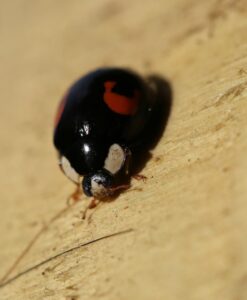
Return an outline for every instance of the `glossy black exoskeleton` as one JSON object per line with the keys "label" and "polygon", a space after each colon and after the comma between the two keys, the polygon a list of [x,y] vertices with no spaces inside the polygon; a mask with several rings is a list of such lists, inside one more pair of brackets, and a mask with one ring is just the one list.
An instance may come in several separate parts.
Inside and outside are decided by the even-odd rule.
{"label": "glossy black exoskeleton", "polygon": [[70,88],[61,102],[57,113],[54,137],[54,142],[59,154],[59,162],[62,170],[71,180],[78,184],[83,176],[82,185],[85,194],[97,198],[103,198],[110,195],[117,189],[117,185],[121,185],[119,178],[128,172],[130,160],[133,153],[142,147],[149,137],[147,133],[152,126],[153,114],[156,109],[156,104],[157,98],[151,84],[132,71],[116,68],[104,68],[92,72],[81,78]]}

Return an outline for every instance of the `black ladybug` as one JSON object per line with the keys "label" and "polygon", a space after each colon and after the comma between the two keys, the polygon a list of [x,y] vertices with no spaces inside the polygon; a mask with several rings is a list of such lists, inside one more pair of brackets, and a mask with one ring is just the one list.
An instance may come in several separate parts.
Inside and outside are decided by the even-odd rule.
{"label": "black ladybug", "polygon": [[59,163],[61,168],[65,175],[77,184],[80,184],[83,175],[82,186],[85,194],[99,199],[110,196],[117,187],[121,184],[121,180],[128,175],[130,159],[136,151],[141,148],[146,143],[149,138],[150,128],[154,119],[153,115],[157,108],[157,98],[151,84],[133,72],[128,70],[116,68],[103,68],[92,72],[81,78],[70,88],[61,102],[57,113],[56,120],[54,138],[54,142],[59,154]]}

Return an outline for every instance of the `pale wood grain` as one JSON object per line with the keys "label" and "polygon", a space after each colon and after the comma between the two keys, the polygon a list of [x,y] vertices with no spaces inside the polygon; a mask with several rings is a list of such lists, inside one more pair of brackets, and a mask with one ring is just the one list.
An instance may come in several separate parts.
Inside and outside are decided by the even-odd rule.
{"label": "pale wood grain", "polygon": [[102,0],[88,1],[53,1],[1,0],[0,94],[1,174],[1,198],[0,229],[1,238],[0,261],[0,275],[3,276],[12,263],[42,226],[66,205],[66,199],[74,186],[59,172],[52,143],[53,116],[59,99],[71,82],[86,72],[103,65],[128,66],[144,74],[159,73],[170,81],[173,91],[173,107],[167,128],[160,142],[153,151],[153,157],[147,164],[142,173],[148,177],[146,184],[133,180],[132,185],[143,190],[133,190],[121,195],[116,201],[102,205],[95,211],[90,224],[80,218],[87,203],[86,199],[75,205],[48,228],[13,272],[13,276],[52,256],[99,237],[131,228],[133,232],[99,242],[61,256],[20,277],[0,290],[0,299],[190,299],[204,299],[247,300],[247,243],[245,237],[247,229],[247,158],[247,120],[247,6],[244,0],[222,0],[196,1],[192,0],[156,1],[127,0],[123,1]]}

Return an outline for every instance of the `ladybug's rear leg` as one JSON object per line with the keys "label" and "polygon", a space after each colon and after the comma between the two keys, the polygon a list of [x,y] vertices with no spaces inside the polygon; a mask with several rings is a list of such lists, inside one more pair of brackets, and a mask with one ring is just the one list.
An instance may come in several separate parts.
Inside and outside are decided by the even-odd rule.
{"label": "ladybug's rear leg", "polygon": [[140,174],[136,174],[132,176],[133,178],[139,181],[141,180],[145,183],[147,179],[148,178],[144,175]]}

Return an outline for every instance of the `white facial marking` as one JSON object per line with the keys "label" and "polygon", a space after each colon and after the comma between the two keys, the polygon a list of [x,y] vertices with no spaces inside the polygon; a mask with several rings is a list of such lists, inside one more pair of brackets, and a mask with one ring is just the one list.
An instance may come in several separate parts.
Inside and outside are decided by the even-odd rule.
{"label": "white facial marking", "polygon": [[94,197],[99,198],[103,198],[110,194],[109,193],[107,189],[101,184],[96,182],[97,181],[91,180],[91,192]]}
{"label": "white facial marking", "polygon": [[66,157],[62,156],[60,160],[60,164],[63,171],[67,177],[71,180],[76,183],[79,183],[80,175],[74,170],[69,161]]}
{"label": "white facial marking", "polygon": [[121,146],[117,144],[114,144],[110,146],[107,157],[106,157],[104,165],[104,168],[110,172],[110,173],[115,174],[120,170],[123,165],[125,161],[126,156],[124,151]]}

